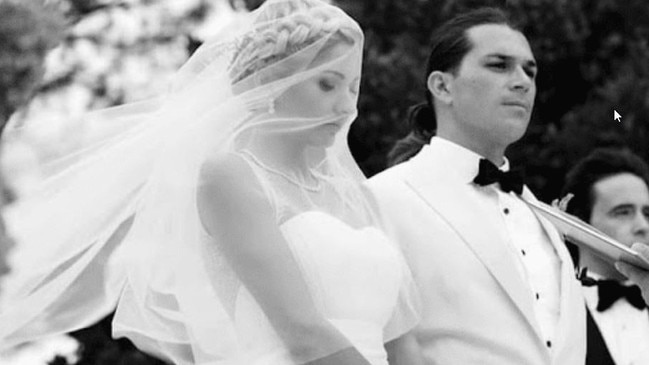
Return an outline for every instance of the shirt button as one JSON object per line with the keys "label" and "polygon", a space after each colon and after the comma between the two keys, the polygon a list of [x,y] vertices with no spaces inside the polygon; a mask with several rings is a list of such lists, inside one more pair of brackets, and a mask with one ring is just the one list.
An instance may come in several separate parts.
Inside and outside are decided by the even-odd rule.
{"label": "shirt button", "polygon": [[540,298],[540,297],[539,293],[535,293],[536,299],[539,300]]}
{"label": "shirt button", "polygon": [[523,249],[522,248],[521,252],[524,257],[526,255],[526,251]]}
{"label": "shirt button", "polygon": [[552,344],[551,341],[547,340],[549,341],[546,341],[546,346],[549,348],[551,348]]}
{"label": "shirt button", "polygon": [[504,208],[504,210],[503,210],[505,214],[509,214],[509,212],[510,212],[508,208]]}

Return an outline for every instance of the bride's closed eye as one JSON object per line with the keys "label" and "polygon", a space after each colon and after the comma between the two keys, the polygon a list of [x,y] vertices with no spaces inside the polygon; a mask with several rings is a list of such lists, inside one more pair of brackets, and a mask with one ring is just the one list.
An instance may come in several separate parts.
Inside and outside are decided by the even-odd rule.
{"label": "bride's closed eye", "polygon": [[334,90],[336,86],[335,81],[325,77],[326,78],[321,78],[318,83],[321,90],[326,92]]}

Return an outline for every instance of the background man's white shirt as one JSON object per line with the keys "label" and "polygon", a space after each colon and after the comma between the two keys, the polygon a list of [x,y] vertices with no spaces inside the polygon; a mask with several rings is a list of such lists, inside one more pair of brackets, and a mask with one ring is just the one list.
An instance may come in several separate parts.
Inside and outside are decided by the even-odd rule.
{"label": "background man's white shirt", "polygon": [[[599,300],[597,286],[583,287],[583,292],[586,304],[599,330],[612,358],[617,365],[644,365],[649,364],[649,312],[648,308],[637,309],[623,298],[619,299],[609,308],[602,312],[598,312],[596,308]],[[589,271],[589,276],[595,279],[602,279],[598,274]]]}

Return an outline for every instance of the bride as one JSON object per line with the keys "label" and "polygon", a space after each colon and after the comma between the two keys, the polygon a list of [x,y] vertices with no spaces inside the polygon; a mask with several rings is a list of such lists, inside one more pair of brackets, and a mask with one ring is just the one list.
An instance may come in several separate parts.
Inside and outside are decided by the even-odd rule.
{"label": "bride", "polygon": [[65,332],[89,325],[117,307],[112,329],[115,337],[128,337],[138,348],[176,364],[388,364],[388,347],[391,362],[418,364],[417,348],[408,333],[417,323],[416,294],[408,269],[396,245],[381,232],[374,204],[362,187],[364,177],[353,160],[345,138],[357,111],[363,38],[361,28],[340,9],[317,0],[270,0],[218,39],[204,44],[178,73],[168,94],[155,100],[89,114],[87,121],[103,132],[104,137],[48,165],[48,176],[37,193],[19,203],[7,218],[19,245],[17,263],[0,307],[0,350],[48,334]]}

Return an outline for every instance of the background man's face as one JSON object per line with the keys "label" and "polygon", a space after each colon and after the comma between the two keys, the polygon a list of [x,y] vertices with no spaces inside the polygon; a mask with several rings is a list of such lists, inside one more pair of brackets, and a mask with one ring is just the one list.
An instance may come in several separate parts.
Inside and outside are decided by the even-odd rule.
{"label": "background man's face", "polygon": [[595,227],[622,243],[628,246],[635,242],[649,244],[649,189],[642,179],[635,175],[628,173],[623,173],[608,177],[599,181],[593,185],[593,207],[591,212],[590,223]]}

